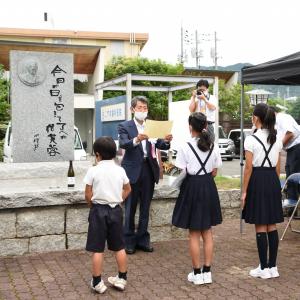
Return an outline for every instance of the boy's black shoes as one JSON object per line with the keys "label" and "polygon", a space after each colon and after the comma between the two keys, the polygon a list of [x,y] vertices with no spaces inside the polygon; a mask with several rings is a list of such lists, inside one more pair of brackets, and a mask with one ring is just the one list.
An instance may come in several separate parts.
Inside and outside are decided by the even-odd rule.
{"label": "boy's black shoes", "polygon": [[136,249],[141,250],[145,252],[153,252],[154,250],[155,249],[151,246],[142,246],[138,245],[137,244]]}
{"label": "boy's black shoes", "polygon": [[126,254],[131,255],[135,253],[136,251],[136,249],[134,248],[125,248],[125,250]]}
{"label": "boy's black shoes", "polygon": [[142,246],[138,245],[134,248],[125,248],[126,253],[129,255],[131,255],[135,253],[137,248],[138,251],[139,250],[146,252],[153,252],[154,250],[155,249],[151,246]]}

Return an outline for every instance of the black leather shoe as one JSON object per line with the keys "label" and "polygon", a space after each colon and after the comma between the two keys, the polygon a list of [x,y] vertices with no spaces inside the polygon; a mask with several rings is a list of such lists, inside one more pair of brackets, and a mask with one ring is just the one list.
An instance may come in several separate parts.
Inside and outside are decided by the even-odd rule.
{"label": "black leather shoe", "polygon": [[137,251],[133,248],[125,248],[125,250],[126,254],[131,255],[135,253]]}
{"label": "black leather shoe", "polygon": [[137,249],[141,250],[145,252],[153,252],[154,250],[155,249],[151,246],[141,246],[137,245],[136,248]]}

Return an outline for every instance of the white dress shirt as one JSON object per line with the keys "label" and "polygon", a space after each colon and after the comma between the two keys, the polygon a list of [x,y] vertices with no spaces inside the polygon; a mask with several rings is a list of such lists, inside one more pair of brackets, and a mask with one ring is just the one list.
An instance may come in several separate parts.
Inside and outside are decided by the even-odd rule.
{"label": "white dress shirt", "polygon": [[[141,125],[134,117],[134,121],[135,123],[139,134],[143,134],[144,133],[145,125],[145,120]],[[146,140],[142,140],[144,141],[141,141],[144,154],[144,157],[147,157],[148,156],[147,151],[146,144]],[[133,141],[134,146],[140,145],[139,144],[139,143],[135,137]]]}
{"label": "white dress shirt", "polygon": [[[207,121],[211,122],[215,122],[215,115],[216,109],[209,109],[205,101],[197,97],[196,108],[196,112],[201,112],[205,114],[207,118]],[[208,94],[204,95],[207,97],[209,103],[214,104],[212,105],[216,106],[216,97],[213,95]]]}
{"label": "white dress shirt", "polygon": [[[201,165],[193,152],[187,143],[184,143],[178,151],[175,164],[178,168],[183,169],[187,169],[188,174],[194,175],[201,169]],[[214,168],[219,168],[222,164],[222,160],[219,151],[219,147],[215,143],[213,151],[205,166],[206,172],[208,173],[212,172]],[[189,141],[202,161],[203,163],[206,159],[209,152],[210,151],[204,152],[199,149],[197,145],[198,138],[190,138]],[[206,174],[203,170],[198,174],[201,175]]]}
{"label": "white dress shirt", "polygon": [[[244,147],[246,151],[249,151],[253,153],[253,158],[252,163],[253,167],[260,167],[266,155],[262,145],[251,135],[247,136],[244,143]],[[275,144],[273,144],[272,148],[268,156],[272,165],[272,168],[276,166],[279,158],[279,154],[282,149],[282,141],[277,134],[277,138]],[[268,152],[270,145],[267,141],[268,134],[269,134],[267,129],[258,129],[255,135],[261,140],[265,147]],[[270,167],[270,166],[267,160],[266,160],[264,164],[265,167]]]}
{"label": "white dress shirt", "polygon": [[284,146],[285,149],[288,149],[300,143],[300,127],[294,119],[293,117],[288,114],[284,113],[277,113],[276,116],[276,128],[278,133],[277,133],[282,141],[284,137],[287,132],[289,132],[293,133],[293,138],[289,141],[287,145]]}

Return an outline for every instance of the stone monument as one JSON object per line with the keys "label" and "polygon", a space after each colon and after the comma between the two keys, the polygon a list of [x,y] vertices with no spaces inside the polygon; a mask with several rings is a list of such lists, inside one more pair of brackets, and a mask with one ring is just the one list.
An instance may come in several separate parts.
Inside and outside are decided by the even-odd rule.
{"label": "stone monument", "polygon": [[12,146],[13,162],[25,162],[58,161],[73,160],[74,156],[74,92],[73,69],[73,54],[43,52],[23,51],[10,51],[11,100],[12,110],[12,133],[13,141]]}

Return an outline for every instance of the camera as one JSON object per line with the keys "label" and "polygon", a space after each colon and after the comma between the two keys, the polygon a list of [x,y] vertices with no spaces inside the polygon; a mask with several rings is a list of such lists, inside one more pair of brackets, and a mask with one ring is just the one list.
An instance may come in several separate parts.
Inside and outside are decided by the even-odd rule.
{"label": "camera", "polygon": [[200,90],[197,90],[197,95],[199,96],[204,93]]}

